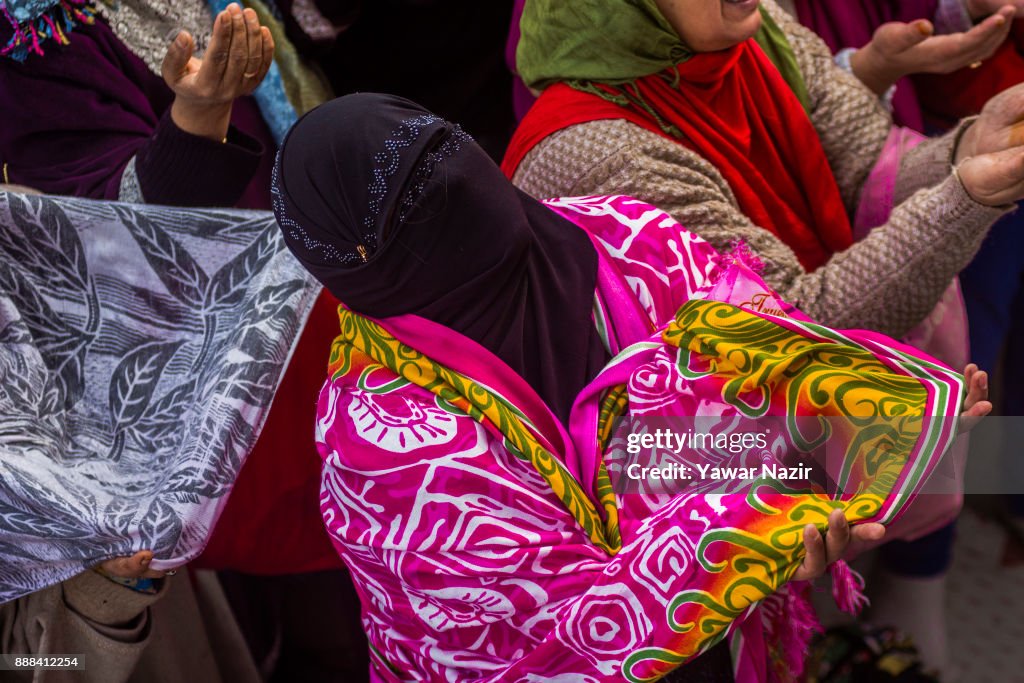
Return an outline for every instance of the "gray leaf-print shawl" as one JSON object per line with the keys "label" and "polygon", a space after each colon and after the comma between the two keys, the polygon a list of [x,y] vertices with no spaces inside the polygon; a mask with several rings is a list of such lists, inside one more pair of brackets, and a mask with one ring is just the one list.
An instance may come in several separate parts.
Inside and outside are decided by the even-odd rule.
{"label": "gray leaf-print shawl", "polygon": [[269,404],[320,288],[284,247],[271,213],[227,210],[188,210],[0,192],[0,603],[68,578],[100,561],[150,547],[162,561],[156,568],[178,565],[198,555],[266,416]]}

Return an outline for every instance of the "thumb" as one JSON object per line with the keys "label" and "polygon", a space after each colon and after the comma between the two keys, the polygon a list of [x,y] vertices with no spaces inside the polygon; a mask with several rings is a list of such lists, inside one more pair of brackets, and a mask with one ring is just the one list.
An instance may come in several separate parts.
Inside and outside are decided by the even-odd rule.
{"label": "thumb", "polygon": [[997,207],[1012,203],[1021,198],[1024,187],[1024,152],[1019,146],[979,155],[964,160],[955,168],[964,188],[971,197],[980,204]]}
{"label": "thumb", "polygon": [[894,55],[905,51],[921,43],[933,35],[934,29],[930,21],[924,20],[918,20],[910,23],[892,22],[884,24],[877,29],[874,38],[877,42],[882,54]]}
{"label": "thumb", "polygon": [[168,84],[172,84],[179,80],[181,76],[185,71],[194,51],[194,45],[192,37],[187,31],[180,30],[175,32],[174,38],[169,47],[162,63],[161,72],[164,79]]}

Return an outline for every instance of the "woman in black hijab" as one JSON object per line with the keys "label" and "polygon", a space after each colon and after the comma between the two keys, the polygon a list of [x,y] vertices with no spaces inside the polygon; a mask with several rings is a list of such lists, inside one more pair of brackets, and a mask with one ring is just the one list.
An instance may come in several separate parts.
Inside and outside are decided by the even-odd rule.
{"label": "woman in black hijab", "polygon": [[289,135],[279,155],[274,180],[274,207],[289,249],[350,310],[379,319],[411,312],[450,328],[483,345],[528,382],[563,421],[567,420],[574,398],[609,360],[591,320],[598,257],[586,233],[511,185],[487,155],[458,127],[434,116],[408,100],[388,95],[354,95],[334,100],[308,113]]}

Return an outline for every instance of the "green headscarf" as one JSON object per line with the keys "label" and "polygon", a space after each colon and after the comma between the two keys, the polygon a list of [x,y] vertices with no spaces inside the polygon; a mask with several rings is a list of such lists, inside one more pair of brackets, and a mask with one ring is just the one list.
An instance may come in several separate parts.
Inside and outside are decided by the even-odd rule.
{"label": "green headscarf", "polygon": [[[657,7],[654,0],[527,0],[520,23],[521,35],[516,54],[517,70],[528,87],[540,90],[556,82],[622,84],[661,71],[689,59],[693,54]],[[808,91],[788,40],[780,28],[762,6],[762,25],[755,38],[779,70],[805,108],[809,107]]]}

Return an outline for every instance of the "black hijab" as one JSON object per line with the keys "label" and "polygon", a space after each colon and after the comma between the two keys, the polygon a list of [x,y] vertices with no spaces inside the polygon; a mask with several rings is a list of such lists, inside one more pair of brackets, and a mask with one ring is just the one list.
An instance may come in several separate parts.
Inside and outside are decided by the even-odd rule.
{"label": "black hijab", "polygon": [[400,97],[359,93],[333,100],[306,114],[289,133],[279,153],[273,183],[274,210],[289,248],[308,270],[351,310],[377,319],[412,313],[453,329],[487,348],[526,380],[564,423],[576,396],[608,360],[591,318],[598,258],[586,233],[512,186],[481,148],[464,131]]}

